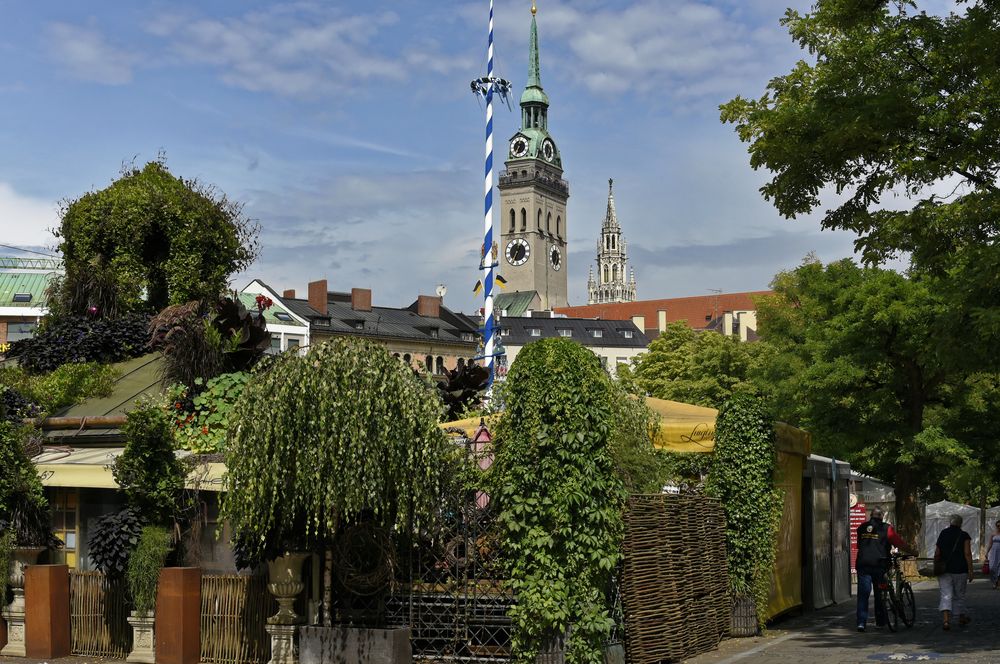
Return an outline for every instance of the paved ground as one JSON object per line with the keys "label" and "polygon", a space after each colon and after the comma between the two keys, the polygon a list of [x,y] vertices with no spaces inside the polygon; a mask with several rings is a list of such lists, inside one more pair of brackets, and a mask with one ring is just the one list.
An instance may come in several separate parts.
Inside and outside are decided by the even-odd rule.
{"label": "paved ground", "polygon": [[1000,663],[1000,591],[995,591],[987,579],[979,577],[969,586],[968,600],[972,622],[961,629],[954,621],[950,632],[943,631],[937,606],[938,590],[935,580],[915,584],[917,619],[913,629],[900,625],[900,632],[892,633],[885,628],[875,628],[870,620],[867,633],[857,633],[854,602],[840,604],[821,611],[790,619],[775,626],[762,638],[725,640],[718,650],[689,660],[687,664],[757,664],[762,663],[789,664],[803,662],[818,664],[852,664],[879,661],[934,661],[940,663]]}

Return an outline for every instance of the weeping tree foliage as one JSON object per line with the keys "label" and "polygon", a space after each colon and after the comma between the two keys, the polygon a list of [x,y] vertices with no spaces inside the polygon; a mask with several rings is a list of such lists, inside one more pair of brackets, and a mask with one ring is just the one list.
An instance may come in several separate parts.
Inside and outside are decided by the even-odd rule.
{"label": "weeping tree foliage", "polygon": [[439,504],[440,490],[458,454],[437,425],[442,406],[433,389],[382,347],[361,339],[336,339],[313,348],[307,356],[283,354],[264,372],[254,373],[234,407],[226,452],[227,474],[221,513],[230,521],[242,554],[250,560],[272,558],[290,550],[313,550],[331,543],[339,525],[365,516],[405,528],[416,527],[432,519]]}
{"label": "weeping tree foliage", "polygon": [[[601,646],[613,624],[606,599],[609,580],[619,558],[619,547],[624,528],[622,512],[626,495],[625,483],[617,471],[613,448],[620,450],[627,446],[614,435],[615,425],[628,418],[629,406],[615,406],[615,399],[628,399],[623,390],[616,389],[592,352],[566,339],[547,339],[529,345],[517,355],[501,395],[505,406],[496,429],[496,455],[491,471],[492,494],[498,504],[511,586],[519,600],[510,612],[514,627],[511,639],[516,660],[530,663],[548,640],[570,633],[566,646],[568,663],[601,662]],[[638,418],[632,428],[644,437],[648,431]]]}
{"label": "weeping tree foliage", "polygon": [[751,595],[756,607],[758,622],[762,627],[769,598],[771,576],[776,553],[777,533],[782,507],[782,496],[774,487],[774,473],[776,465],[775,434],[772,422],[759,399],[749,395],[736,395],[720,409],[716,424],[715,458],[706,486],[707,493],[722,500],[726,515],[726,540],[729,587],[733,595]]}

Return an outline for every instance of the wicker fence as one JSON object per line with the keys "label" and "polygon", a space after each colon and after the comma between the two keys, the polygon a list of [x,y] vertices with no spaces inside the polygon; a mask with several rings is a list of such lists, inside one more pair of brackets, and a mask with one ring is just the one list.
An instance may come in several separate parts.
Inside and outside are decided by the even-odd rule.
{"label": "wicker fence", "polygon": [[627,652],[630,664],[650,664],[667,661],[680,661],[715,648],[730,627],[731,603],[727,589],[725,546],[725,516],[719,501],[701,496],[685,495],[635,495],[630,497],[626,519],[622,588]]}
{"label": "wicker fence", "polygon": [[227,575],[204,575],[201,581],[201,662],[205,664],[261,664],[270,660],[270,643],[264,628],[267,617],[276,611],[276,603],[267,590],[265,579],[259,576]]}
{"label": "wicker fence", "polygon": [[115,659],[124,659],[131,649],[131,628],[127,623],[128,610],[126,589],[123,581],[108,582],[101,572],[71,570],[70,575],[71,632],[71,651],[74,655]]}

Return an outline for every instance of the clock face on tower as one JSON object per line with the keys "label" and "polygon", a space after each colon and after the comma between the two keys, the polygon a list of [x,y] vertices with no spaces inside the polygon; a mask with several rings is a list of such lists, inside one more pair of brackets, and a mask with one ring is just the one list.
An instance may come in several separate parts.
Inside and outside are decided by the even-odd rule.
{"label": "clock face on tower", "polygon": [[510,152],[512,157],[519,158],[527,155],[528,149],[528,141],[526,137],[520,135],[511,140],[510,147]]}
{"label": "clock face on tower", "polygon": [[551,265],[553,269],[558,271],[561,267],[561,254],[560,249],[556,246],[552,246],[550,250],[549,256],[549,260]]}
{"label": "clock face on tower", "polygon": [[542,147],[543,156],[546,160],[551,162],[554,158],[555,154],[555,150],[554,143],[550,139],[546,139],[543,144]]}
{"label": "clock face on tower", "polygon": [[523,264],[528,260],[530,253],[530,249],[529,244],[523,239],[517,238],[510,241],[506,246],[505,255],[508,262],[514,266],[519,266]]}

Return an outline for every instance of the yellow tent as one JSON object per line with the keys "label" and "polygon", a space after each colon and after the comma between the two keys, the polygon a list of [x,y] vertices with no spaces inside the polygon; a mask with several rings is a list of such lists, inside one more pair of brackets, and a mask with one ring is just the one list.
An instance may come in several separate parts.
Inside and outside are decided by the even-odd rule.
{"label": "yellow tent", "polygon": [[[778,548],[766,620],[802,605],[801,571],[802,567],[802,480],[806,458],[811,454],[811,438],[809,433],[781,422],[775,422],[778,462],[775,474],[775,486],[783,493],[783,508],[778,540]],[[659,449],[688,453],[712,453],[715,445],[715,422],[718,413],[716,409],[647,397],[646,404],[660,416],[660,429],[654,444]],[[470,438],[480,425],[480,418],[474,418],[445,424],[441,428],[459,428]]]}

